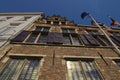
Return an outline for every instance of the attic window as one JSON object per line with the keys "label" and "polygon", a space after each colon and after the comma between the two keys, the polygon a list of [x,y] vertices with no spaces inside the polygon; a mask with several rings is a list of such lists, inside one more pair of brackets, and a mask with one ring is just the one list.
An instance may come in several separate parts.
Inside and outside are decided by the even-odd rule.
{"label": "attic window", "polygon": [[62,25],[65,25],[65,22],[61,22]]}
{"label": "attic window", "polygon": [[5,18],[8,19],[14,18],[10,16],[9,16]]}
{"label": "attic window", "polygon": [[59,21],[54,21],[54,25],[59,25]]}
{"label": "attic window", "polygon": [[11,26],[18,26],[22,23],[10,23]]}
{"label": "attic window", "polygon": [[47,24],[51,24],[51,21],[47,21]]}
{"label": "attic window", "polygon": [[58,20],[58,18],[55,18],[55,20]]}

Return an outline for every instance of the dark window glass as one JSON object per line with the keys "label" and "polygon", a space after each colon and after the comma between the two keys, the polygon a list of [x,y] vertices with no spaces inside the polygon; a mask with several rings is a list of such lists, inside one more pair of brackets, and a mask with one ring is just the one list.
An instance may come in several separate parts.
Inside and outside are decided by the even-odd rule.
{"label": "dark window glass", "polygon": [[111,32],[111,34],[116,36],[120,36],[120,32]]}
{"label": "dark window glass", "polygon": [[53,24],[57,26],[58,24],[59,26],[59,22],[58,21],[54,21]]}
{"label": "dark window glass", "polygon": [[29,38],[28,38],[26,42],[34,42],[36,39],[39,33],[32,32]]}
{"label": "dark window glass", "polygon": [[86,45],[90,45],[89,41],[85,38],[84,34],[80,34],[80,37],[84,44]]}
{"label": "dark window glass", "polygon": [[112,46],[112,45],[105,36],[99,36],[102,41],[108,46]]}
{"label": "dark window glass", "polygon": [[99,45],[106,46],[112,46],[112,45],[104,35],[97,35],[95,36],[94,34],[94,38],[101,44]]}
{"label": "dark window glass", "polygon": [[49,32],[50,27],[49,29],[49,27],[44,27],[43,30],[43,32]]}
{"label": "dark window glass", "polygon": [[44,43],[42,44],[46,43],[47,39],[47,35],[49,34],[43,33],[42,33],[39,38],[37,42],[38,43]]}
{"label": "dark window glass", "polygon": [[61,22],[62,25],[65,25],[65,22]]}
{"label": "dark window glass", "polygon": [[86,34],[84,35],[91,45],[92,46],[99,46],[100,44],[93,36],[89,34]]}
{"label": "dark window glass", "polygon": [[[17,78],[17,80],[35,80],[37,75],[39,63],[41,61],[38,59],[25,59],[13,58],[12,60],[12,58],[8,60],[6,64],[0,72],[0,80],[15,80],[13,79]],[[17,74],[20,73],[20,75]],[[19,78],[16,77],[17,75],[18,77]]]}
{"label": "dark window glass", "polygon": [[19,35],[18,33],[18,37],[17,35],[14,39],[10,40],[13,42],[20,42],[24,41],[26,37],[30,34],[30,31],[22,31]]}
{"label": "dark window glass", "polygon": [[99,35],[99,32],[95,30],[87,30],[88,33],[94,35]]}
{"label": "dark window glass", "polygon": [[63,38],[62,33],[53,32],[49,32],[47,39],[47,43],[58,44],[62,44],[63,42]]}
{"label": "dark window glass", "polygon": [[51,24],[51,21],[47,21],[47,24]]}
{"label": "dark window glass", "polygon": [[68,29],[64,28],[62,28],[62,33],[68,33]]}
{"label": "dark window glass", "polygon": [[73,45],[80,45],[80,43],[77,35],[71,35],[73,40]]}
{"label": "dark window glass", "polygon": [[94,35],[93,37],[101,44],[99,45],[106,46],[107,46],[107,42],[106,44],[104,40],[101,40],[103,39],[99,37],[101,36]]}
{"label": "dark window glass", "polygon": [[120,46],[120,38],[117,36],[116,36],[112,35],[114,36],[110,36],[111,40],[118,46]]}
{"label": "dark window glass", "polygon": [[37,26],[34,31],[41,31],[42,29],[42,27],[38,26]]}
{"label": "dark window glass", "polygon": [[118,66],[120,67],[120,59],[114,59],[114,61],[117,65]]}
{"label": "dark window glass", "polygon": [[71,43],[69,35],[67,35],[63,34],[63,38],[64,40],[63,44],[70,45],[71,45]]}
{"label": "dark window glass", "polygon": [[75,29],[69,29],[70,34],[71,33],[75,33]]}

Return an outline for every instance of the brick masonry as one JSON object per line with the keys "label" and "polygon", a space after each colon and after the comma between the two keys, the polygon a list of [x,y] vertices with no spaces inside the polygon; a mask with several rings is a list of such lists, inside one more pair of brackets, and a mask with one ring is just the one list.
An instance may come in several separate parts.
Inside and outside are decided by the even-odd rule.
{"label": "brick masonry", "polygon": [[[11,50],[9,51],[8,55],[13,54],[11,55],[23,54],[27,56],[33,55],[36,54],[34,55],[39,55],[43,56],[44,55],[43,59],[43,63],[40,69],[39,76],[39,80],[66,80],[67,71],[65,61],[63,57],[67,56],[68,57],[75,56],[73,57],[86,58],[94,58],[95,60],[95,62],[97,66],[97,68],[100,72],[103,77],[104,80],[118,80],[120,79],[119,74],[120,76],[120,69],[117,65],[113,63],[112,59],[113,57],[113,59],[117,57],[118,59],[118,55],[115,52],[115,51],[109,48],[103,49],[105,48],[94,48],[78,47],[73,47],[75,46],[71,47],[59,46],[44,46],[30,45],[32,46],[28,45],[21,45],[15,44],[11,46]],[[105,61],[102,59],[98,53],[99,51],[103,56],[105,60]],[[55,53],[54,66],[53,63],[53,53]]]}

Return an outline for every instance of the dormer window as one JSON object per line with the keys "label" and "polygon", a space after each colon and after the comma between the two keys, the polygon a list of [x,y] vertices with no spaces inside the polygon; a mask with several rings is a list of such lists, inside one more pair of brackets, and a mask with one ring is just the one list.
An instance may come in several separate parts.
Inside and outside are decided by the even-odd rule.
{"label": "dormer window", "polygon": [[51,21],[47,21],[47,24],[51,24]]}
{"label": "dormer window", "polygon": [[53,22],[55,26],[58,26],[59,25],[59,21],[55,21]]}
{"label": "dormer window", "polygon": [[58,20],[58,18],[55,18],[55,20]]}
{"label": "dormer window", "polygon": [[65,22],[61,22],[62,25],[65,25]]}

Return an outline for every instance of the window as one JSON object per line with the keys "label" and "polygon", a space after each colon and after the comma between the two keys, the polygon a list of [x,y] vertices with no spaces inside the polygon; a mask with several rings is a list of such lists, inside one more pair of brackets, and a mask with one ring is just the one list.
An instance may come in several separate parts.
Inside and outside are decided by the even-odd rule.
{"label": "window", "polygon": [[95,65],[93,60],[89,60],[89,61],[84,60],[80,59],[82,60],[68,60],[66,61],[67,69],[67,74],[68,72],[67,76],[67,80],[102,80],[102,76],[101,78],[100,74],[97,69]]}
{"label": "window", "polygon": [[21,19],[18,20],[20,21],[26,21],[32,17],[30,16],[26,16]]}
{"label": "window", "polygon": [[120,36],[120,32],[110,32],[111,34],[116,36]]}
{"label": "window", "polygon": [[37,42],[37,43],[41,43],[42,44],[46,43],[47,39],[47,37],[48,33],[41,33],[41,34]]}
{"label": "window", "polygon": [[80,34],[80,37],[85,45],[90,46],[99,46],[100,44],[92,35],[88,34]]}
{"label": "window", "polygon": [[87,30],[88,33],[92,35],[99,35],[99,32],[96,30]]}
{"label": "window", "polygon": [[67,34],[63,34],[63,38],[64,40],[63,44],[70,45],[71,45],[70,36]]}
{"label": "window", "polygon": [[30,16],[26,16],[25,18],[24,16],[24,21],[25,21],[31,18]]}
{"label": "window", "polygon": [[0,35],[12,35],[14,32],[14,27],[9,27],[5,28],[2,32],[1,30]]}
{"label": "window", "polygon": [[70,34],[75,33],[76,33],[75,30],[75,29],[70,28],[72,29],[62,28],[62,33],[72,33]]}
{"label": "window", "polygon": [[68,33],[68,30],[66,28],[62,28],[62,33]]}
{"label": "window", "polygon": [[10,23],[10,26],[18,26],[22,23]]}
{"label": "window", "polygon": [[30,36],[27,40],[26,42],[34,42],[39,34],[39,33],[36,32],[32,32]]}
{"label": "window", "polygon": [[42,32],[49,32],[50,27],[44,27]]}
{"label": "window", "polygon": [[81,39],[79,37],[77,33],[76,35],[75,29],[71,28],[70,29],[68,28],[62,28],[63,37],[64,41],[63,39],[63,44],[68,45],[82,45]]}
{"label": "window", "polygon": [[11,16],[7,16],[6,19],[10,19],[14,17]]}
{"label": "window", "polygon": [[118,46],[120,46],[120,38],[117,36],[113,35],[109,37],[111,38],[111,40]]}
{"label": "window", "polygon": [[105,36],[101,35],[103,36],[99,36],[99,38],[102,42],[103,40],[103,43],[107,46],[111,46],[112,45]]}
{"label": "window", "polygon": [[59,21],[55,21],[52,23],[56,26],[60,25],[59,24]]}
{"label": "window", "polygon": [[42,31],[42,27],[38,26],[37,25],[34,31]]}
{"label": "window", "polygon": [[75,29],[69,29],[69,33],[75,33]]}
{"label": "window", "polygon": [[11,40],[13,42],[23,42],[30,33],[30,31],[22,31],[21,33],[16,36],[16,37]]}
{"label": "window", "polygon": [[120,60],[119,59],[115,59],[117,60],[114,60],[116,64],[120,67]]}
{"label": "window", "polygon": [[99,42],[101,46],[111,46],[112,45],[104,35],[93,35],[94,38]]}
{"label": "window", "polygon": [[36,27],[34,31],[47,32],[49,32],[50,28],[50,27],[37,26]]}
{"label": "window", "polygon": [[63,42],[63,37],[62,33],[54,32],[49,32],[48,35],[47,39],[47,43],[52,44],[62,44]]}
{"label": "window", "polygon": [[77,35],[73,35],[73,33],[71,36],[73,41],[73,45],[80,45],[80,43],[79,39]]}
{"label": "window", "polygon": [[47,24],[51,24],[51,21],[47,21]]}
{"label": "window", "polygon": [[36,79],[39,66],[40,60],[39,58],[19,58],[21,57],[17,58],[18,57],[14,58],[10,58],[0,72],[0,80],[15,80],[13,79],[20,80],[35,80]]}
{"label": "window", "polygon": [[62,25],[65,25],[65,22],[61,22]]}

